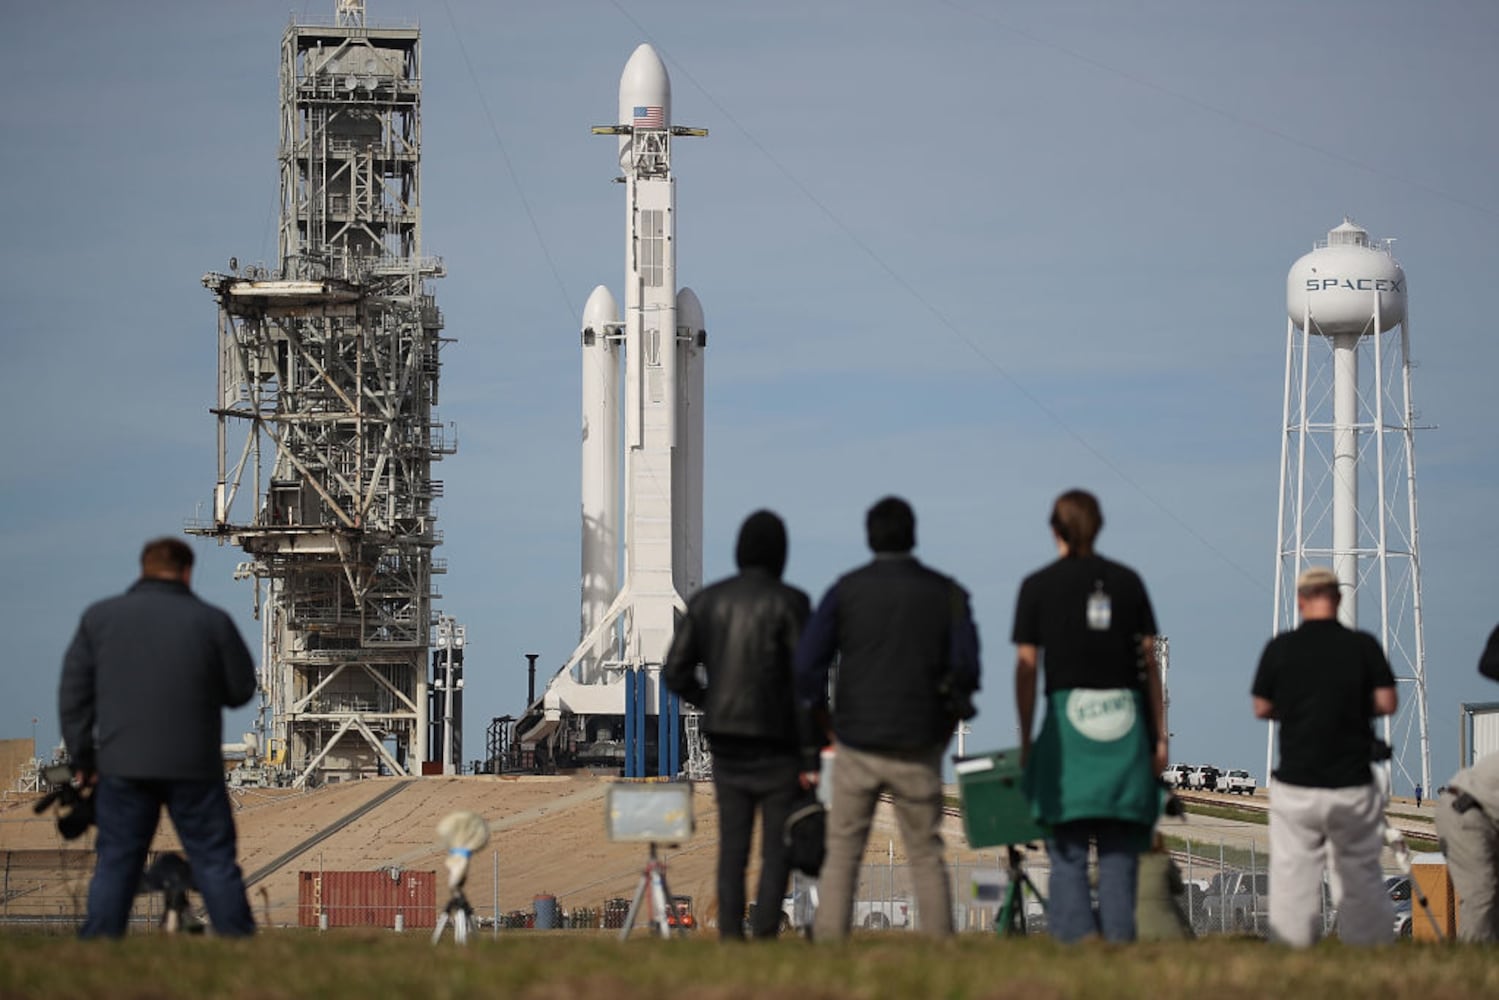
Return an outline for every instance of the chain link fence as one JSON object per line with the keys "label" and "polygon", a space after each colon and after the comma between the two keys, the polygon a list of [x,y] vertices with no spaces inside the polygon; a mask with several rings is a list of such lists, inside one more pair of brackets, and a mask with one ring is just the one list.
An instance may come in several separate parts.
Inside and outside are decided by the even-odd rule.
{"label": "chain link fence", "polygon": [[[94,869],[95,855],[92,850],[59,848],[39,850],[0,850],[0,925],[21,926],[60,933],[73,933],[82,922],[86,909],[88,886]],[[131,918],[132,925],[153,926],[161,920],[163,899],[160,894],[138,896]],[[148,865],[156,860],[156,853],[148,855]]]}
{"label": "chain link fence", "polygon": [[[1196,934],[1265,935],[1268,915],[1268,855],[1252,846],[1245,848],[1216,840],[1172,840],[1171,852],[1186,890],[1177,900]],[[43,850],[0,850],[0,925],[25,926],[72,933],[82,921],[95,858],[91,850],[51,849]],[[622,926],[628,899],[577,900],[560,907],[555,899],[530,910],[501,910],[497,887],[492,902],[477,885],[472,896],[477,926],[488,929],[544,929],[613,930]],[[889,862],[863,865],[855,895],[852,925],[858,931],[918,930],[921,924],[909,865],[895,862],[892,849]],[[997,913],[1010,881],[1006,853],[998,851],[973,860],[948,864],[955,927],[959,932],[994,933]],[[1027,887],[1019,896],[1028,933],[1045,932],[1049,871],[1044,850],[1026,852],[1023,870],[1040,894]],[[800,933],[811,926],[816,904],[816,881],[795,875],[783,905],[783,930]],[[407,909],[399,925],[394,913],[376,913],[371,902],[360,901],[369,916],[329,918],[327,925],[431,927],[427,908]],[[132,926],[153,927],[161,921],[162,896],[152,893],[139,896],[132,912]],[[1387,878],[1397,910],[1397,931],[1409,934],[1410,912],[1408,880],[1401,899],[1402,875],[1387,869]],[[1332,891],[1324,890],[1324,928],[1332,930],[1336,915]],[[322,903],[324,909],[340,905],[330,898]]]}
{"label": "chain link fence", "polygon": [[[1170,852],[1185,889],[1176,901],[1197,936],[1224,934],[1265,937],[1268,933],[1269,893],[1269,855],[1260,848],[1210,840],[1174,840]],[[856,930],[915,929],[921,926],[909,866],[891,861],[884,865],[866,864],[861,870],[851,924]],[[989,859],[948,865],[954,910],[954,927],[960,932],[994,932],[996,915],[1009,888],[1009,865],[1005,853],[997,852]],[[1019,899],[1027,933],[1044,933],[1047,925],[1045,896],[1049,895],[1049,865],[1044,850],[1026,852],[1021,869],[1035,887],[1024,887]],[[1386,883],[1396,907],[1396,932],[1410,934],[1409,881],[1392,865],[1385,868]],[[1325,884],[1322,899],[1324,931],[1332,932],[1337,918],[1333,891]],[[793,881],[791,900],[808,893],[812,883]]]}

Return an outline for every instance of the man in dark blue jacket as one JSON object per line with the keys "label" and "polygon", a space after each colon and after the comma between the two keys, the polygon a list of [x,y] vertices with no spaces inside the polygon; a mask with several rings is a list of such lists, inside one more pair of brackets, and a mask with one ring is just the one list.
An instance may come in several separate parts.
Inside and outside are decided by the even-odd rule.
{"label": "man in dark blue jacket", "polygon": [[939,937],[952,933],[951,897],[943,860],[941,767],[944,750],[979,681],[978,641],[966,591],[952,579],[922,565],[910,554],[915,545],[915,514],[904,500],[888,496],[869,509],[865,525],[874,560],[840,578],[826,593],[804,633],[796,655],[798,696],[813,710],[827,706],[829,669],[837,656],[831,720],[836,739],[826,853],[821,874],[814,936],[820,941],[838,941],[849,935],[855,886],[876,803],[883,792],[890,793],[913,875],[920,930]]}
{"label": "man in dark blue jacket", "polygon": [[717,877],[720,934],[725,940],[744,937],[745,873],[757,809],[761,817],[761,870],[751,933],[757,938],[774,938],[779,931],[782,901],[790,872],[782,833],[799,795],[799,772],[805,784],[815,780],[819,743],[807,712],[798,705],[793,686],[792,656],[811,607],[806,593],[781,581],[787,554],[787,536],[781,519],[764,509],[749,516],[742,526],[735,550],[739,573],[695,594],[677,628],[663,669],[667,686],[703,711],[702,725],[713,753],[715,794],[720,818],[720,846]]}
{"label": "man in dark blue jacket", "polygon": [[236,835],[222,764],[222,708],[243,706],[255,694],[256,678],[249,650],[227,613],[198,599],[189,588],[194,557],[191,548],[176,538],[148,541],[141,554],[141,577],[127,592],[88,607],[64,657],[59,696],[62,735],[80,782],[95,786],[96,862],[82,937],[122,937],[163,805],[168,809],[217,935],[252,935],[254,924],[237,858]]}

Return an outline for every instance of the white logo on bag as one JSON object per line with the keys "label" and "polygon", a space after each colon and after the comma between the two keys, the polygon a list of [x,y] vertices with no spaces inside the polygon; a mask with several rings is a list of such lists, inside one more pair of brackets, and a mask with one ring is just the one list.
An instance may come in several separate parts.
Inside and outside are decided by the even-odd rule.
{"label": "white logo on bag", "polygon": [[1069,693],[1066,703],[1067,718],[1074,728],[1085,737],[1096,742],[1111,742],[1122,738],[1134,728],[1136,717],[1136,708],[1133,693],[1127,689],[1074,689]]}

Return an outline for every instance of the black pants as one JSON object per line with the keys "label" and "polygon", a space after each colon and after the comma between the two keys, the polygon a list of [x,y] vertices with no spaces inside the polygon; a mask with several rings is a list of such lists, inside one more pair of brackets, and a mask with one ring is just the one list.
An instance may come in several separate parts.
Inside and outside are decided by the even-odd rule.
{"label": "black pants", "polygon": [[726,940],[744,937],[745,877],[756,811],[761,817],[761,869],[751,932],[755,938],[774,938],[778,933],[790,870],[783,841],[785,823],[801,793],[798,783],[799,760],[776,749],[755,757],[715,753],[713,767],[720,828],[720,849],[717,873],[720,936]]}

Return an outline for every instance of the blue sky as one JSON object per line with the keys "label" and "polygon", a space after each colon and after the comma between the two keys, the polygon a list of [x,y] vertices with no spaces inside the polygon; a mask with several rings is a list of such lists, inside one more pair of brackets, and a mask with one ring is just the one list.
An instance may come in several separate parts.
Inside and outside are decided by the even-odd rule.
{"label": "blue sky", "polygon": [[[918,510],[919,555],[972,590],[987,670],[971,747],[1014,743],[1010,617],[1019,578],[1053,556],[1045,521],[1052,497],[1072,485],[1094,489],[1106,509],[1100,550],[1141,570],[1172,645],[1173,758],[1263,770],[1264,728],[1250,717],[1247,686],[1270,625],[1288,267],[1347,214],[1395,246],[1408,277],[1419,434],[1417,456],[1434,774],[1442,782],[1456,766],[1459,703],[1499,699],[1474,663],[1496,616],[1499,564],[1488,519],[1499,505],[1492,411],[1499,94],[1499,9],[1486,2],[946,2],[695,3],[660,0],[534,4],[368,0],[371,21],[419,20],[424,32],[424,241],[449,267],[436,289],[448,328],[439,416],[458,425],[459,452],[440,464],[444,609],[468,626],[466,757],[480,757],[488,719],[523,707],[526,651],[554,670],[577,641],[579,312],[595,283],[620,291],[623,210],[611,143],[587,131],[614,118],[619,71],[639,41],[655,43],[672,73],[675,119],[713,134],[677,145],[679,279],[700,294],[708,321],[705,575],[727,574],[739,520],[762,505],[781,512],[792,533],[788,577],[815,595],[864,556],[862,513],[881,494],[904,494]],[[214,477],[215,311],[200,274],[275,256],[278,45],[289,14],[282,4],[93,3],[17,5],[0,40],[12,98],[0,106],[0,168],[11,192],[0,291],[10,361],[0,371],[4,589],[0,604],[0,736],[54,741],[58,661],[83,605],[130,583],[140,542],[207,510]],[[230,579],[239,553],[199,541],[198,591],[232,611],[255,648],[250,586]],[[296,12],[327,17],[334,0],[316,0]]]}

